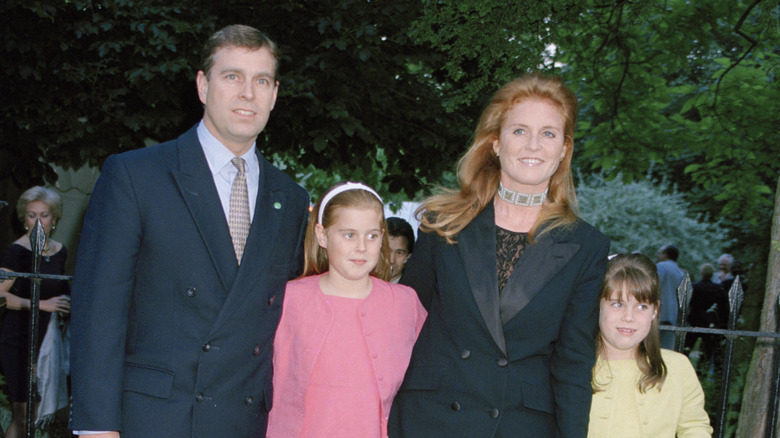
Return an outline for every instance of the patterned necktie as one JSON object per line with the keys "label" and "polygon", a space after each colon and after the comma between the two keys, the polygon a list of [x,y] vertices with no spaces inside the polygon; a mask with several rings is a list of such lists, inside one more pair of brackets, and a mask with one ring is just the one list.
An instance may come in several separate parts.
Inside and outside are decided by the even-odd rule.
{"label": "patterned necktie", "polygon": [[240,264],[244,250],[245,244],[248,236],[250,225],[249,205],[247,183],[245,171],[245,160],[239,157],[235,157],[231,161],[234,166],[238,169],[238,173],[233,182],[230,198],[229,227],[232,240],[238,263]]}

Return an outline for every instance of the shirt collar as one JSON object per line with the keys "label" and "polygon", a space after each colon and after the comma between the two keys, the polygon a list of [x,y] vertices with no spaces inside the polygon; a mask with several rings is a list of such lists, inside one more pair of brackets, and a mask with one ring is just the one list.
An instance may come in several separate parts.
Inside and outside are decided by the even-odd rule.
{"label": "shirt collar", "polygon": [[[198,138],[212,174],[216,175],[229,165],[231,171],[235,168],[230,161],[236,156],[210,133],[202,119],[197,128]],[[253,144],[251,148],[241,157],[246,161],[245,172],[249,181],[257,181],[259,177],[259,161],[256,152],[256,144]]]}

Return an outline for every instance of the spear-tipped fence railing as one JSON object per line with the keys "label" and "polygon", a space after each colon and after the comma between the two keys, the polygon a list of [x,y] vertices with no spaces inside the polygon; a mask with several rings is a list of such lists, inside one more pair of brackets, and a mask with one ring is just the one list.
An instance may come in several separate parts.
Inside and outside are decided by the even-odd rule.
{"label": "spear-tipped fence railing", "polygon": [[26,278],[31,280],[30,311],[29,325],[28,358],[27,371],[28,369],[27,392],[26,421],[25,434],[26,438],[34,438],[35,416],[37,401],[37,393],[34,389],[37,383],[38,337],[40,322],[39,318],[40,286],[41,280],[47,279],[64,280],[70,280],[72,276],[46,274],[40,273],[42,254],[46,239],[45,234],[39,220],[37,220],[30,234],[32,254],[32,273],[11,272],[0,270],[0,280],[15,278]]}
{"label": "spear-tipped fence railing", "polygon": [[[737,330],[736,327],[744,297],[744,293],[740,278],[736,277],[728,292],[729,314],[727,329],[687,326],[687,319],[689,311],[688,305],[692,295],[692,284],[687,271],[677,288],[678,314],[676,325],[660,325],[660,330],[675,331],[675,350],[683,353],[686,333],[696,333],[712,335],[721,335],[725,337],[725,347],[723,351],[723,367],[718,408],[714,429],[713,438],[723,438],[725,433],[728,407],[729,386],[732,374],[735,342],[738,337],[764,338],[773,339],[775,348],[774,354],[772,386],[770,396],[770,406],[772,410],[767,419],[765,438],[774,438],[777,423],[778,397],[780,393],[780,351],[780,324],[776,332],[768,332]],[[777,309],[780,311],[780,302]]]}

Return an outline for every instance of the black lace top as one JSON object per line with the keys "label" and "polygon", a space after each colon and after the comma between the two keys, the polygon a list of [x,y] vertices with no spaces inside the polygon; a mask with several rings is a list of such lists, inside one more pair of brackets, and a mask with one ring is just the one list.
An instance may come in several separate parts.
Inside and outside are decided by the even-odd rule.
{"label": "black lace top", "polygon": [[496,226],[496,245],[497,267],[498,289],[500,294],[510,277],[517,262],[522,254],[527,243],[528,236],[527,233],[517,232],[506,230]]}

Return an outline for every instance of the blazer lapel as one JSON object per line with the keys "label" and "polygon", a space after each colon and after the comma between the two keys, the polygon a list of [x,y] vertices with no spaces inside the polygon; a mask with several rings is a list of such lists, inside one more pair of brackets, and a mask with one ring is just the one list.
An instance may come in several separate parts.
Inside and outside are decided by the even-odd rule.
{"label": "blazer lapel", "polygon": [[581,245],[556,241],[555,230],[544,234],[533,244],[527,246],[517,263],[501,295],[500,301],[501,317],[501,324],[505,324],[524,308],[542,289],[569,261],[579,249]]}
{"label": "blazer lapel", "polygon": [[[283,215],[283,209],[288,206],[287,202],[287,193],[275,185],[269,176],[271,164],[258,153],[261,174],[259,183],[254,215],[245,247],[244,258],[251,260],[254,265],[269,266],[273,264],[271,250],[272,246],[267,242],[274,242],[273,236],[277,236]],[[246,270],[239,269],[239,277]]]}
{"label": "blazer lapel", "polygon": [[275,184],[271,176],[271,164],[257,152],[260,165],[260,179],[258,185],[257,201],[242,261],[225,303],[213,326],[213,330],[222,325],[238,309],[251,301],[247,296],[253,293],[258,293],[264,283],[262,277],[268,275],[274,263],[273,256],[273,251],[280,226],[285,215],[285,208],[289,207],[287,202],[288,194]]}
{"label": "blazer lapel", "polygon": [[503,331],[499,308],[498,285],[497,281],[496,242],[494,211],[492,201],[458,236],[458,250],[464,264],[471,291],[489,332],[496,343],[502,351],[506,354],[506,344]]}
{"label": "blazer lapel", "polygon": [[197,137],[197,130],[193,128],[179,138],[177,144],[179,152],[179,170],[173,169],[171,173],[178,186],[193,219],[200,233],[201,238],[219,274],[220,280],[226,293],[231,289],[238,267],[228,227],[214,183],[212,175]]}

